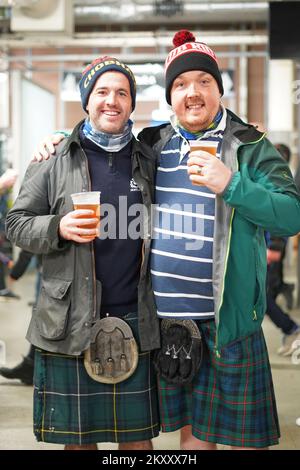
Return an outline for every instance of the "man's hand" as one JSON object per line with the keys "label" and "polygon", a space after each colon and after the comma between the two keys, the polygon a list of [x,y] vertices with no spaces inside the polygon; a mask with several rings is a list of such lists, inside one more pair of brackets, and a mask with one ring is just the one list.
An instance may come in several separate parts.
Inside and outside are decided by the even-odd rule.
{"label": "man's hand", "polygon": [[[59,227],[59,233],[60,237],[67,240],[71,240],[75,242],[82,243],[88,243],[90,242],[99,235],[97,225],[99,222],[98,218],[93,217],[94,213],[92,210],[80,210],[82,209],[72,211],[67,214],[61,219]],[[86,228],[87,225],[94,225],[94,228]]]}
{"label": "man's hand", "polygon": [[0,180],[0,190],[5,190],[11,188],[14,184],[18,176],[17,172],[16,171],[12,169],[8,169],[1,175]]}
{"label": "man's hand", "polygon": [[49,159],[51,155],[54,155],[56,151],[55,146],[59,144],[65,137],[65,135],[60,133],[56,133],[45,137],[45,139],[41,142],[40,142],[38,146],[34,152],[33,157],[31,161],[36,161],[41,162],[41,161]]}
{"label": "man's hand", "polygon": [[206,186],[212,191],[217,194],[222,193],[228,184],[232,176],[231,170],[226,167],[221,160],[204,151],[195,151],[190,153],[190,156],[187,163],[188,167],[188,173],[193,184]]}

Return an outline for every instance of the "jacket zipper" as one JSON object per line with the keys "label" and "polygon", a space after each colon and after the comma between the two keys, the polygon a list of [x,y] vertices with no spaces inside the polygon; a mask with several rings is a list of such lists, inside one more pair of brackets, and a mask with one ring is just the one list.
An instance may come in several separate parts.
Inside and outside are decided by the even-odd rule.
{"label": "jacket zipper", "polygon": [[[96,314],[97,316],[96,307],[97,303],[96,300],[96,294],[97,288],[96,284],[95,263],[95,255],[94,250],[93,243],[91,243],[92,264],[92,272],[94,289],[93,290],[93,305],[92,322],[93,324],[96,320]],[[86,155],[84,151],[81,146],[81,149],[84,160],[84,162],[86,167],[86,171],[88,179],[88,189],[90,192],[91,188],[91,181],[88,166],[88,160]]]}
{"label": "jacket zipper", "polygon": [[144,262],[145,254],[145,242],[144,239],[142,243],[141,258],[140,274],[141,275],[142,270]]}
{"label": "jacket zipper", "polygon": [[[140,273],[141,274],[143,267],[145,255],[145,240],[143,240],[142,243],[141,256]],[[142,182],[142,186],[141,188],[138,181],[136,181],[136,183],[140,190],[141,192],[143,205],[144,203],[144,196],[143,194],[144,190],[144,186]],[[134,155],[137,155],[138,152],[136,152],[132,157],[133,159]],[[134,176],[132,172],[132,176],[134,179]],[[148,231],[147,233],[147,239],[148,237]],[[150,227],[147,227],[147,231],[148,229]],[[137,157],[136,158],[138,161]]]}
{"label": "jacket zipper", "polygon": [[[225,259],[225,266],[223,278],[222,282],[222,286],[221,301],[219,306],[218,313],[219,315],[222,306],[224,294],[225,277],[226,275],[228,262],[230,245],[232,232],[232,224],[235,211],[233,208],[230,220],[229,233],[228,241]],[[215,354],[217,358],[221,358],[221,354],[218,348],[218,327],[216,328],[215,349]],[[219,320],[218,324],[220,322],[220,318]]]}
{"label": "jacket zipper", "polygon": [[[228,262],[230,245],[232,232],[232,224],[235,211],[235,209],[233,209],[230,221],[229,232],[228,244],[227,247],[225,261],[225,266],[222,285],[221,301],[218,309],[219,319],[218,324],[220,323],[220,312],[223,302],[224,293],[225,277],[226,275]],[[215,347],[215,354],[217,358],[221,358],[221,354],[218,348],[218,326],[217,326],[216,330]],[[246,143],[239,146],[237,150],[238,151],[241,146],[246,145],[250,145],[255,144],[261,141],[266,135],[266,133],[264,133],[258,140]],[[253,316],[253,320],[257,319],[256,311],[254,309]]]}

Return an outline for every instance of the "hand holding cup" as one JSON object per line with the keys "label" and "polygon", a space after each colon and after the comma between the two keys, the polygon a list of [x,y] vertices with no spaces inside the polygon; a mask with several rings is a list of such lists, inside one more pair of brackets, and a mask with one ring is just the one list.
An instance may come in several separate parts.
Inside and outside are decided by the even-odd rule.
{"label": "hand holding cup", "polygon": [[74,209],[61,219],[59,229],[59,233],[62,238],[80,243],[86,243],[91,241],[100,235],[100,192],[96,191],[76,193],[71,195],[73,203]]}
{"label": "hand holding cup", "polygon": [[190,155],[187,163],[188,167],[188,174],[191,182],[195,185],[205,186],[213,192],[217,194],[222,193],[229,182],[232,175],[231,170],[225,166],[219,158],[216,158],[218,143],[219,142],[197,140],[195,141],[190,141]]}

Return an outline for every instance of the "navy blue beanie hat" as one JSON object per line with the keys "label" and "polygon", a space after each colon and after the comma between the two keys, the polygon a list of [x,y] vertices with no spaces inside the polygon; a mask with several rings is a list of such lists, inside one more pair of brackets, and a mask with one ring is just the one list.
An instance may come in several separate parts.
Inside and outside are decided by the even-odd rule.
{"label": "navy blue beanie hat", "polygon": [[96,82],[100,75],[108,71],[116,71],[124,74],[127,78],[129,82],[130,86],[130,90],[132,101],[132,110],[134,110],[136,101],[136,83],[135,78],[132,71],[127,65],[112,57],[104,56],[96,59],[83,70],[79,84],[82,106],[85,112],[87,106],[90,94],[92,91]]}

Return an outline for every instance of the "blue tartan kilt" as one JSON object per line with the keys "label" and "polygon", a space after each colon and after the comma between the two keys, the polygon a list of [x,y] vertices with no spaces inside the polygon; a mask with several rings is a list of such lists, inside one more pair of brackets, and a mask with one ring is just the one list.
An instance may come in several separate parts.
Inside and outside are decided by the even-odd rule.
{"label": "blue tartan kilt", "polygon": [[[156,378],[152,365],[152,354],[148,352],[139,353],[139,360],[137,368],[133,375],[123,382],[116,384],[103,384],[95,381],[87,374],[83,362],[83,356],[72,356],[48,352],[36,349],[35,358],[34,389],[34,432],[37,440],[51,443],[72,444],[80,445],[101,442],[124,442],[148,440],[158,435],[160,427],[158,409]],[[131,327],[138,345],[138,329],[137,314],[130,314],[123,318]]]}

